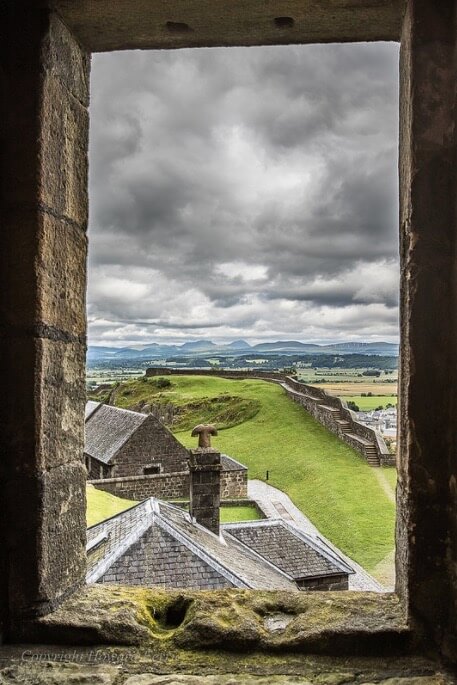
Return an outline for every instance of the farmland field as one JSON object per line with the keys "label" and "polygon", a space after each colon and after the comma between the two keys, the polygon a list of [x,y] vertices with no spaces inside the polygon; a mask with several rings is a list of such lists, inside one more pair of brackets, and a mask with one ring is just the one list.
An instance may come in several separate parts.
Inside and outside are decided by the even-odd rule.
{"label": "farmland field", "polygon": [[362,397],[360,395],[345,395],[338,393],[339,397],[346,402],[352,401],[359,407],[361,411],[370,411],[375,409],[381,405],[384,409],[388,403],[395,406],[397,405],[397,395],[378,395],[371,397]]}
{"label": "farmland field", "polygon": [[341,396],[347,396],[358,395],[370,392],[374,395],[396,395],[397,391],[397,384],[378,382],[370,380],[365,382],[358,382],[322,383],[316,382],[312,384],[323,389],[330,394]]}

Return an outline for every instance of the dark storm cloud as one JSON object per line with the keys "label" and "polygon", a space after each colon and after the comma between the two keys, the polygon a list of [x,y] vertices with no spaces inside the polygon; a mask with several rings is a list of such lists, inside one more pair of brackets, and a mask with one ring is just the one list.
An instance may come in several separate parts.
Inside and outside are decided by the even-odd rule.
{"label": "dark storm cloud", "polygon": [[123,342],[162,337],[192,329],[204,336],[206,327],[221,337],[340,337],[395,336],[397,291],[397,49],[394,45],[359,45],[138,52],[94,56],[92,79],[90,170],[90,264],[89,313],[92,340]]}

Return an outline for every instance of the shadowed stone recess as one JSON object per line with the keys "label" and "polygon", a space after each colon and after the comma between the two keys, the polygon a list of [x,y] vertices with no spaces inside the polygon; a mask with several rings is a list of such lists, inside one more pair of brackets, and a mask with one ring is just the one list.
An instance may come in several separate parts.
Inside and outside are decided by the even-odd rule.
{"label": "shadowed stone recess", "polygon": [[90,60],[58,17],[44,10],[45,3],[2,3],[1,15],[4,38],[0,48],[1,68],[8,105],[1,130],[1,203],[2,229],[0,233],[0,371],[5,399],[0,406],[0,490],[3,494],[0,527],[0,636],[12,634],[23,618],[48,613],[85,581],[85,470],[82,456],[85,391],[85,287],[87,204],[88,89]]}
{"label": "shadowed stone recess", "polygon": [[457,660],[457,443],[454,430],[457,423],[455,344],[457,323],[456,250],[457,221],[456,204],[456,123],[455,119],[456,45],[456,3],[452,0],[443,0],[437,4],[424,0],[409,0],[403,30],[401,54],[400,175],[401,316],[401,341],[399,387],[400,415],[397,499],[397,588],[405,602],[411,620],[416,630],[423,630],[427,639],[439,644],[450,659]]}

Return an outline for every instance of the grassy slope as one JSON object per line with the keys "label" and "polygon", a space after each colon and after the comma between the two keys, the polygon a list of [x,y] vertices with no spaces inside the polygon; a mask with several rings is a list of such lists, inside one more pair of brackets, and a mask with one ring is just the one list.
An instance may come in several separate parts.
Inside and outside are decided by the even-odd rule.
{"label": "grassy slope", "polygon": [[[196,392],[191,378],[189,384],[184,377],[177,390],[174,378],[170,388],[161,388],[159,384],[161,379],[144,377],[139,380],[123,382],[116,390],[114,402],[116,406],[127,409],[140,410],[142,405],[152,403],[161,407],[160,414],[164,416],[167,424],[167,406],[171,403],[179,410],[174,417],[173,424],[175,430],[191,430],[198,423],[212,422],[223,428],[231,427],[253,418],[260,408],[260,402],[247,397],[229,394],[229,390],[237,390],[233,386],[225,387],[219,392],[213,393],[209,396]],[[91,394],[90,398],[100,401],[104,401],[109,393],[105,391],[101,396],[95,392]]]}
{"label": "grassy slope", "polygon": [[397,473],[396,469],[392,468],[387,468],[382,470],[382,472],[386,477],[390,484],[391,488],[395,491],[396,486],[397,482]]}
{"label": "grassy slope", "polygon": [[[213,445],[249,466],[249,477],[264,479],[266,470],[270,471],[269,483],[288,493],[295,503],[327,537],[350,556],[370,570],[392,550],[394,544],[393,535],[395,514],[394,507],[382,490],[372,470],[360,456],[321,426],[304,410],[288,398],[279,386],[261,381],[239,381],[202,377],[174,377],[175,390],[188,398],[213,395],[225,392],[259,400],[261,408],[253,418],[237,426],[219,432]],[[176,434],[185,445],[192,446],[195,442],[187,432]]]}

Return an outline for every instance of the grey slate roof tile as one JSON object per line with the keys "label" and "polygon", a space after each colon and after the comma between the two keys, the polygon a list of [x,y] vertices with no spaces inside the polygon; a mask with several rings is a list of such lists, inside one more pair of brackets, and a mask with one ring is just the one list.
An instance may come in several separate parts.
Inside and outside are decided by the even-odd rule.
{"label": "grey slate roof tile", "polygon": [[345,572],[350,573],[351,569],[327,548],[317,549],[317,543],[282,521],[260,521],[222,526],[220,538],[194,522],[187,512],[170,504],[152,498],[88,529],[88,547],[94,540],[103,538],[103,547],[97,546],[88,553],[88,582],[115,582],[138,585],[203,589],[230,587],[298,590],[294,579]]}
{"label": "grey slate roof tile", "polygon": [[223,471],[237,471],[242,470],[248,471],[247,467],[231,457],[225,454],[221,454],[221,463]]}
{"label": "grey slate roof tile", "polygon": [[337,574],[353,571],[343,561],[336,558],[334,554],[325,548],[318,549],[316,541],[288,525],[281,520],[252,522],[248,524],[229,524],[223,527],[227,531],[250,549],[254,551],[296,580]]}
{"label": "grey slate roof tile", "polygon": [[98,409],[90,414],[85,424],[85,453],[103,463],[108,464],[118,451],[140,426],[148,419],[148,415],[102,404]]}
{"label": "grey slate roof tile", "polygon": [[94,401],[87,401],[85,407],[85,420],[86,422],[98,408],[101,407],[101,403]]}

